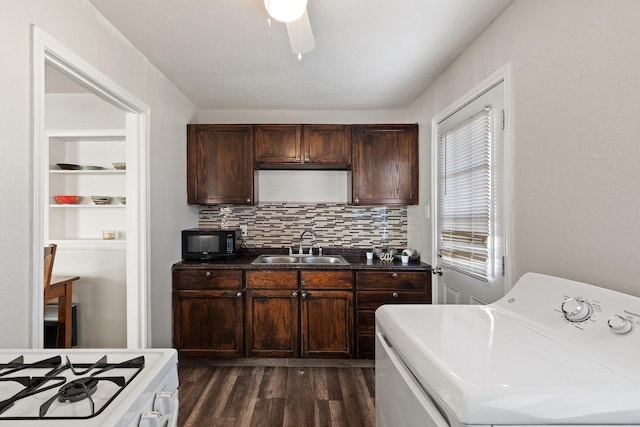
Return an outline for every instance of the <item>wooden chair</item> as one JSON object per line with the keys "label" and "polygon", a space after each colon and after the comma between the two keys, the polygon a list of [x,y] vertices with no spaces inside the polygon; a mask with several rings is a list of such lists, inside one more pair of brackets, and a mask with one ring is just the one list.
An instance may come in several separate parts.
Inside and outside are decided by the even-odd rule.
{"label": "wooden chair", "polygon": [[77,276],[53,276],[52,273],[55,256],[57,248],[57,244],[50,244],[44,248],[44,304],[43,308],[46,313],[46,307],[49,300],[56,299],[58,303],[58,329],[57,346],[61,348],[71,348],[72,334],[72,283],[80,278]]}
{"label": "wooden chair", "polygon": [[44,306],[43,308],[46,312],[46,307],[48,299],[52,299],[47,296],[50,287],[53,268],[57,246],[56,244],[50,244],[44,248]]}

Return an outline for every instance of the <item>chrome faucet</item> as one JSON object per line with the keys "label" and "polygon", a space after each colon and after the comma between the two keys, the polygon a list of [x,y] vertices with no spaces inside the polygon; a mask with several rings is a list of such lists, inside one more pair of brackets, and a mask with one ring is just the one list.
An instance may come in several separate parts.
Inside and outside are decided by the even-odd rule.
{"label": "chrome faucet", "polygon": [[301,234],[299,244],[299,252],[298,250],[299,255],[303,255],[303,239],[306,233],[310,233],[312,238],[312,244],[309,249],[309,255],[313,255],[313,254],[312,250],[316,240],[314,233],[310,230],[306,230]]}

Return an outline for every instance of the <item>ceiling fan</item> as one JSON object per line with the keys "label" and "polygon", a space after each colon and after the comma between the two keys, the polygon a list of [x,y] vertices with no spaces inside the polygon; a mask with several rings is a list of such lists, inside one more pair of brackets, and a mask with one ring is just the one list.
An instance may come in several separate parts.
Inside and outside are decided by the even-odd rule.
{"label": "ceiling fan", "polygon": [[303,54],[307,53],[315,49],[315,42],[311,28],[310,22],[306,7],[308,0],[264,0],[265,7],[270,17],[278,21],[286,23],[291,49],[293,53],[298,55],[299,61]]}

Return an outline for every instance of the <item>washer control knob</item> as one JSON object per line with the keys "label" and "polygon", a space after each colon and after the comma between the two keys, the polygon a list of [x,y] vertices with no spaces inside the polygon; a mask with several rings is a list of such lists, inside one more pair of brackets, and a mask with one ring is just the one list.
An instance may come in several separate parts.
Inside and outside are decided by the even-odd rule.
{"label": "washer control knob", "polygon": [[614,333],[621,334],[625,334],[631,331],[632,327],[632,323],[628,320],[619,315],[615,315],[609,319],[607,323],[609,327]]}
{"label": "washer control knob", "polygon": [[563,302],[562,306],[562,310],[564,314],[566,319],[573,322],[581,322],[589,319],[592,313],[592,308],[590,304],[583,300],[579,298],[569,298]]}

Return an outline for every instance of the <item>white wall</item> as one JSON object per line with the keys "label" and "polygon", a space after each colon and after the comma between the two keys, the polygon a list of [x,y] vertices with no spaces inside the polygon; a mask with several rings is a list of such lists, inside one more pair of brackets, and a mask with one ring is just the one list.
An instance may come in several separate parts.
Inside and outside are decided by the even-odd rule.
{"label": "white wall", "polygon": [[54,129],[125,129],[126,125],[124,112],[123,112],[97,96],[91,93],[47,93],[45,96],[45,129],[49,130]]}
{"label": "white wall", "polygon": [[192,103],[132,46],[85,0],[25,0],[4,2],[0,23],[0,55],[3,59],[3,70],[0,82],[0,148],[3,154],[3,166],[0,170],[0,243],[0,331],[0,348],[30,347],[31,293],[32,267],[42,259],[31,260],[33,150],[32,146],[31,31],[30,24],[34,23],[150,107],[150,212],[151,264],[150,303],[153,346],[168,346],[171,342],[171,296],[170,267],[180,255],[179,230],[193,224],[195,220],[193,211],[187,207],[184,178],[186,174],[185,124],[195,119],[196,111]]}
{"label": "white wall", "polygon": [[640,33],[637,27],[640,5],[637,0],[516,0],[437,80],[409,109],[409,118],[421,124],[421,206],[409,209],[409,245],[429,252],[430,224],[424,217],[424,205],[428,200],[429,178],[430,119],[508,61],[512,66],[513,194],[512,215],[513,238],[510,259],[515,279],[530,271],[562,276],[640,295],[640,220],[640,154],[638,108],[640,93]]}

